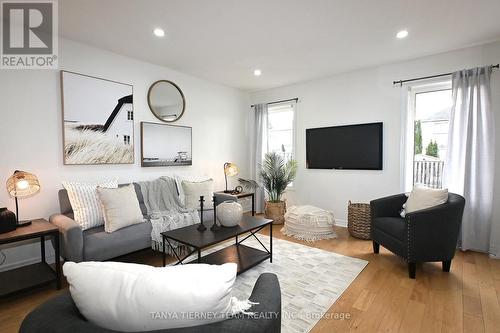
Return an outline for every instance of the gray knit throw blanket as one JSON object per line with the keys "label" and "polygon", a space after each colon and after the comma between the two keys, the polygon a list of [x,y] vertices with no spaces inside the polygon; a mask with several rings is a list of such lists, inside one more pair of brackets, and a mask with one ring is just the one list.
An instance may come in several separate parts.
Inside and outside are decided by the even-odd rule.
{"label": "gray knit throw blanket", "polygon": [[[152,227],[151,237],[152,239],[152,250],[161,251],[163,246],[163,242],[161,232],[172,230],[195,224],[200,222],[199,216],[197,210],[191,209],[186,209],[181,203],[178,196],[175,180],[169,177],[162,177],[152,181],[138,182],[142,193],[147,211],[147,218],[151,221]],[[176,248],[177,254],[187,254],[188,248],[171,241],[170,243]],[[173,255],[170,247],[165,244],[166,253]]]}

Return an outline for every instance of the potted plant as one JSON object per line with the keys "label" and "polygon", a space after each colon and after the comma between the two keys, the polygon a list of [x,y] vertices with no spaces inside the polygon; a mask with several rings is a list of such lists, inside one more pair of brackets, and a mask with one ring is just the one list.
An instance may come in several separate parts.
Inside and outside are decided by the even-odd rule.
{"label": "potted plant", "polygon": [[267,195],[267,199],[265,203],[265,217],[272,219],[274,224],[283,224],[286,207],[285,201],[282,200],[282,196],[286,190],[287,186],[295,180],[298,163],[294,160],[290,160],[285,162],[283,157],[277,153],[267,153],[264,158],[261,170],[259,175],[264,189]]}

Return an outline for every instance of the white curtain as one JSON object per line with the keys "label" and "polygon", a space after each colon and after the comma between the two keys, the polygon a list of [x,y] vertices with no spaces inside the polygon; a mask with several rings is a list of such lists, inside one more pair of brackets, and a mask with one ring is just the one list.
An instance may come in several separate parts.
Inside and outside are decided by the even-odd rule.
{"label": "white curtain", "polygon": [[444,181],[450,192],[461,194],[465,197],[466,201],[459,244],[462,250],[476,250],[491,253],[492,247],[490,238],[492,225],[495,135],[494,118],[491,108],[491,93],[490,84],[491,66],[454,72],[452,78],[452,92],[453,104],[450,117],[450,125],[448,141],[448,150],[445,165]]}
{"label": "white curtain", "polygon": [[[267,104],[257,104],[255,107],[255,113],[253,140],[252,161],[252,179],[259,182],[259,173],[261,168],[263,155],[267,150],[267,140],[268,108]],[[255,190],[255,209],[257,213],[263,212],[264,208],[265,193],[263,188],[259,188]]]}

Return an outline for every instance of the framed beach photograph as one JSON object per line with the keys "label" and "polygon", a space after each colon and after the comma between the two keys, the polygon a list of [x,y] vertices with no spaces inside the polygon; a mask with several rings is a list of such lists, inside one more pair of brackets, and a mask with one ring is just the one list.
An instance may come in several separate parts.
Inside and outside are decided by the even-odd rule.
{"label": "framed beach photograph", "polygon": [[63,116],[63,143],[64,165],[110,164],[134,164],[134,131],[133,86],[128,84],[113,81],[67,71],[61,71],[61,92]]}
{"label": "framed beach photograph", "polygon": [[192,165],[192,128],[185,126],[177,126],[164,124],[145,122],[141,122],[141,166],[146,167],[175,166],[183,166]]}

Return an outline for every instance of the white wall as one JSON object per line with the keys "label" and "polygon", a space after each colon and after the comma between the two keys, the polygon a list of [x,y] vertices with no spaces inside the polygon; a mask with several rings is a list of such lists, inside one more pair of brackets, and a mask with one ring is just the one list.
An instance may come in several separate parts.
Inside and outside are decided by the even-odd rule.
{"label": "white wall", "polygon": [[[402,158],[400,151],[402,102],[403,89],[391,85],[394,80],[451,72],[460,69],[500,63],[500,42],[490,44],[398,63],[366,69],[293,85],[251,93],[252,104],[298,97],[297,113],[296,156],[300,166],[294,189],[286,194],[290,203],[311,204],[332,210],[339,222],[345,223],[347,216],[347,204],[349,200],[356,202],[368,202],[372,199],[400,192],[401,187],[400,174],[400,162]],[[382,171],[330,170],[310,170],[305,168],[305,129],[315,127],[372,122],[382,121],[384,125],[384,166]],[[496,115],[497,137],[500,141],[500,71],[496,70],[492,76],[493,106]],[[495,221],[497,225],[496,232],[500,232],[500,162],[498,162],[495,186],[496,206]],[[500,161],[500,147],[497,143],[497,160]]]}
{"label": "white wall", "polygon": [[[230,161],[242,166],[242,174],[245,175],[245,166],[249,164],[247,157],[248,146],[245,132],[249,101],[245,93],[172,70],[66,40],[61,40],[59,59],[61,69],[131,84],[134,88],[135,161],[133,165],[64,166],[62,152],[62,127],[59,76],[59,72],[50,70],[0,70],[0,120],[2,129],[0,133],[0,206],[14,210],[14,201],[8,195],[2,184],[17,169],[29,171],[37,175],[41,183],[41,191],[36,196],[20,201],[21,219],[46,218],[59,210],[57,195],[62,180],[92,181],[118,177],[120,182],[125,182],[149,179],[175,172],[200,172],[215,178],[217,188],[223,189],[223,162]],[[186,110],[182,118],[174,124],[193,126],[193,166],[187,167],[140,168],[140,121],[159,122],[148,109],[147,92],[150,85],[160,79],[171,80],[180,86],[186,96]],[[15,248],[2,248],[8,259],[1,269],[32,260],[39,255],[38,243]]]}

